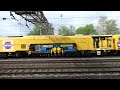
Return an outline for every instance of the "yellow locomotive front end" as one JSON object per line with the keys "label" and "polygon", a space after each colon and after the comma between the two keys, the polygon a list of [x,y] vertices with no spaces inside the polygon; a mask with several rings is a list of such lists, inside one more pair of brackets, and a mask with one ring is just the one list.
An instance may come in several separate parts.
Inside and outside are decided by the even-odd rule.
{"label": "yellow locomotive front end", "polygon": [[0,53],[3,57],[4,55],[7,56],[16,56],[17,55],[18,57],[18,53],[20,55],[26,55],[28,50],[29,50],[29,45],[22,42],[22,39],[24,38],[20,37],[3,37],[5,38],[0,38]]}

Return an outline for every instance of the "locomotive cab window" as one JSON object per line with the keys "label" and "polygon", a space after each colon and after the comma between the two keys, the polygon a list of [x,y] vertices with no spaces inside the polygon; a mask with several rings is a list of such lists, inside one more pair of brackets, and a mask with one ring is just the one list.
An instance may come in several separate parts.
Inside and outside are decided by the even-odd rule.
{"label": "locomotive cab window", "polygon": [[102,37],[101,40],[105,40],[105,37]]}
{"label": "locomotive cab window", "polygon": [[93,44],[94,48],[99,48],[99,37],[93,37]]}
{"label": "locomotive cab window", "polygon": [[120,42],[120,38],[119,37],[118,42]]}

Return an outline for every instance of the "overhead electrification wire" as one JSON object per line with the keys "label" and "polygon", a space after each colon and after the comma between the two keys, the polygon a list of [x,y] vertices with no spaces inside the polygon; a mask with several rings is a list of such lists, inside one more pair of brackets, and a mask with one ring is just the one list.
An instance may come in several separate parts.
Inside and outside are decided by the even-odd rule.
{"label": "overhead electrification wire", "polygon": [[[76,17],[64,18],[62,17],[62,19],[70,19],[81,18],[101,18],[99,17]],[[49,19],[61,19],[61,18],[46,18]],[[109,17],[120,17],[120,16],[106,16]]]}

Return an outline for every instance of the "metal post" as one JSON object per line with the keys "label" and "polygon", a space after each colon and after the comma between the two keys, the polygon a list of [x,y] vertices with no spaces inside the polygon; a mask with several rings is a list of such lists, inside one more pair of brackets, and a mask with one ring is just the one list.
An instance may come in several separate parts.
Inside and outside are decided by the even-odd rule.
{"label": "metal post", "polygon": [[43,27],[40,26],[38,27],[39,31],[40,36],[41,34],[41,28]]}
{"label": "metal post", "polygon": [[61,19],[61,27],[62,25],[62,14],[60,15]]}
{"label": "metal post", "polygon": [[38,27],[40,31],[39,32],[41,36],[41,31],[39,27]]}
{"label": "metal post", "polygon": [[20,37],[21,35],[21,16],[20,18]]}

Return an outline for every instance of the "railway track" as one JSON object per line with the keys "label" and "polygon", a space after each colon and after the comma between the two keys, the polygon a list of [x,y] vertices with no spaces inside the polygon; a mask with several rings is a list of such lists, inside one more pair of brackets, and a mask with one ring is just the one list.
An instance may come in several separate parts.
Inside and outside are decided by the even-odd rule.
{"label": "railway track", "polygon": [[103,57],[43,57],[45,58],[41,57],[30,57],[24,58],[26,57],[20,58],[11,57],[6,59],[2,58],[0,58],[0,61],[13,61],[17,60],[21,61],[28,60],[26,61],[33,60],[42,60],[40,61],[45,60],[120,60],[120,56],[107,56]]}
{"label": "railway track", "polygon": [[0,60],[0,78],[3,79],[14,79],[12,78],[19,79],[55,79],[120,79],[120,58],[106,58],[108,59],[102,58],[82,58],[67,58],[55,59],[57,58],[51,59],[52,58],[44,59],[40,59],[36,58],[38,59],[21,60],[23,59],[15,60],[14,59],[8,60]]}

